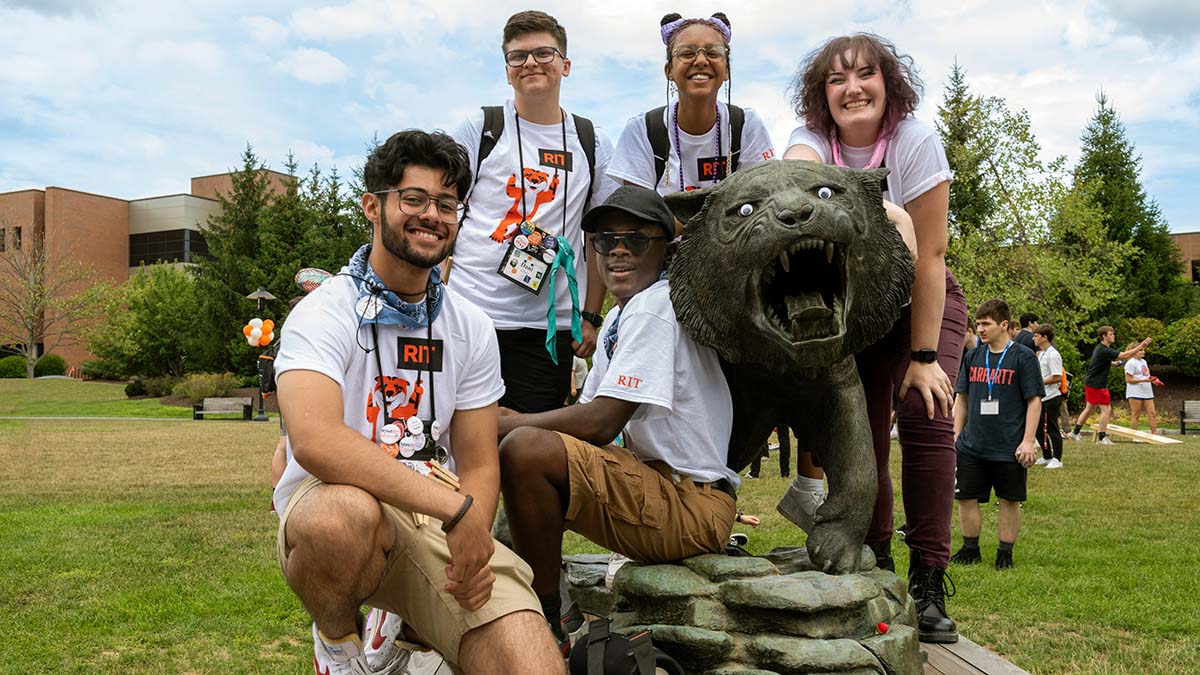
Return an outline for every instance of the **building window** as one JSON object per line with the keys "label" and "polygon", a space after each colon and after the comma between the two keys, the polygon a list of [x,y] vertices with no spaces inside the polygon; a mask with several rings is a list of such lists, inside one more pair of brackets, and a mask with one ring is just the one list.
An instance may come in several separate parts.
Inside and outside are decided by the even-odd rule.
{"label": "building window", "polygon": [[202,234],[196,231],[187,229],[180,229],[131,235],[129,239],[129,267],[136,267],[142,264],[149,265],[162,262],[195,262],[197,257],[208,253],[207,246]]}
{"label": "building window", "polygon": [[13,228],[13,250],[22,250],[22,228],[18,226]]}
{"label": "building window", "polygon": [[1190,264],[1191,268],[1191,279],[1193,283],[1200,283],[1200,260],[1192,260]]}
{"label": "building window", "polygon": [[6,250],[7,234],[7,228],[0,228],[0,254]]}

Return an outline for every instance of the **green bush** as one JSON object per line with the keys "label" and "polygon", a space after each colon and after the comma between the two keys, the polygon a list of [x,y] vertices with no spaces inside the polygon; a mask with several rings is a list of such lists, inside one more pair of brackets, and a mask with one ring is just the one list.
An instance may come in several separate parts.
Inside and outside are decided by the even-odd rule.
{"label": "green bush", "polygon": [[159,398],[172,395],[175,387],[183,378],[169,376],[146,378],[144,381],[147,394],[152,397]]}
{"label": "green bush", "polygon": [[1200,316],[1194,316],[1189,318],[1181,319],[1171,324],[1167,329],[1162,350],[1169,363],[1177,367],[1181,373],[1193,377],[1200,377]]}
{"label": "green bush", "polygon": [[239,382],[237,376],[231,373],[194,373],[187,376],[174,387],[173,393],[191,399],[193,403],[200,403],[204,398],[213,397],[226,397],[232,391],[238,388]]}
{"label": "green bush", "polygon": [[36,362],[34,371],[35,377],[52,376],[58,376],[65,375],[66,371],[66,362],[62,357],[55,354],[46,354]]}
{"label": "green bush", "polygon": [[103,380],[124,380],[128,374],[124,370],[122,366],[110,360],[98,359],[99,360],[86,361],[81,364],[80,369],[83,375],[91,378]]}
{"label": "green bush", "polygon": [[1084,388],[1084,378],[1086,374],[1086,362],[1078,349],[1068,341],[1059,341],[1055,345],[1063,359],[1064,369],[1072,375],[1071,384],[1067,399],[1068,409],[1077,413],[1085,406]]}
{"label": "green bush", "polygon": [[0,359],[0,378],[25,378],[27,374],[26,371],[26,358],[17,354]]}
{"label": "green bush", "polygon": [[130,398],[147,395],[147,389],[144,382],[140,380],[135,380],[125,386],[124,391],[125,395]]}
{"label": "green bush", "polygon": [[1155,339],[1146,349],[1146,360],[1151,364],[1161,364],[1166,362],[1164,352],[1166,328],[1161,320],[1153,318],[1142,317],[1126,319],[1119,322],[1116,329],[1119,342],[1113,345],[1121,350],[1128,342],[1138,342],[1147,337]]}

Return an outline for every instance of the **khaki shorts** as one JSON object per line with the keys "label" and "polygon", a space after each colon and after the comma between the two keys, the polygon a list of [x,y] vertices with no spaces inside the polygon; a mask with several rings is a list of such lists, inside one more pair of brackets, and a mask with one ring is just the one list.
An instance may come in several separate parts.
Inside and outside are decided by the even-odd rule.
{"label": "khaki shorts", "polygon": [[569,502],[565,518],[567,528],[579,533],[598,544],[635,560],[655,563],[674,562],[697,554],[722,552],[728,543],[736,512],[736,503],[732,497],[708,484],[697,484],[687,477],[677,483],[672,479],[670,467],[662,462],[643,463],[626,449],[611,445],[601,448],[560,432],[567,451],[570,489]]}
{"label": "khaki shorts", "polygon": [[[481,609],[471,612],[464,610],[453,596],[443,590],[448,581],[444,570],[450,561],[450,554],[440,521],[434,518],[419,527],[411,513],[383,503],[383,510],[395,528],[395,544],[387,556],[383,576],[374,594],[365,600],[363,604],[397,614],[419,635],[421,640],[452,662],[456,662],[460,642],[465,633],[509,614],[526,610],[542,613],[540,604],[531,588],[532,574],[530,567],[508,548],[496,541],[495,551],[489,563],[496,578],[489,601]],[[286,523],[293,509],[309,492],[324,484],[310,476],[296,488],[281,516],[277,539],[277,557],[282,569],[286,569],[287,556]]]}

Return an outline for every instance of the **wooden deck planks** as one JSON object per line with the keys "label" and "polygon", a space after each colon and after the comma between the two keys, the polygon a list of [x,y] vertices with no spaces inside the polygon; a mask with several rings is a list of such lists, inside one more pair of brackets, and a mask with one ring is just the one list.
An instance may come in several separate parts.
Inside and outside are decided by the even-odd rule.
{"label": "wooden deck planks", "polygon": [[1031,675],[1026,671],[1019,668],[967,638],[960,635],[958,642],[953,644],[921,644],[921,649],[927,656],[927,662],[925,666],[925,675]]}

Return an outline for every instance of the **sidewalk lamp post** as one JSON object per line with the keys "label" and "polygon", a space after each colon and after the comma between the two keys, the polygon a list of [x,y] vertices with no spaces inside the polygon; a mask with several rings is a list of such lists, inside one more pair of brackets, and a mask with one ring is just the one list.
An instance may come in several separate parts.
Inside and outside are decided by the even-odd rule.
{"label": "sidewalk lamp post", "polygon": [[[265,404],[263,394],[263,362],[262,358],[257,358],[257,365],[259,376],[258,407],[257,415],[252,419],[255,421],[270,421],[265,410]],[[255,300],[257,303],[257,312],[260,319],[264,311],[266,301],[276,299],[276,297],[260,285],[257,290],[247,295],[247,299]]]}

